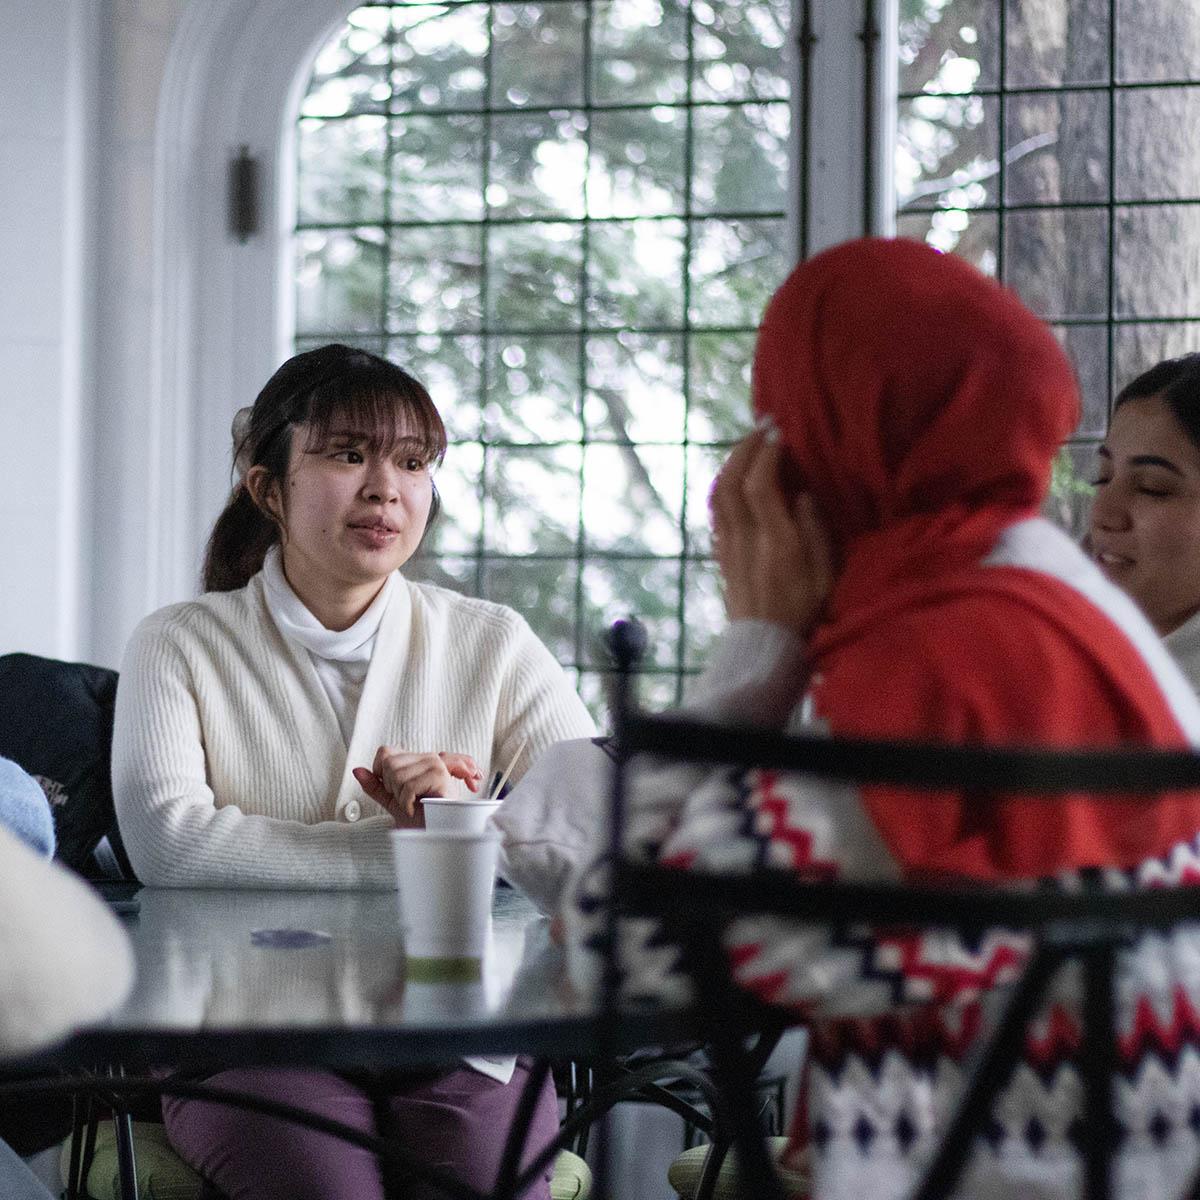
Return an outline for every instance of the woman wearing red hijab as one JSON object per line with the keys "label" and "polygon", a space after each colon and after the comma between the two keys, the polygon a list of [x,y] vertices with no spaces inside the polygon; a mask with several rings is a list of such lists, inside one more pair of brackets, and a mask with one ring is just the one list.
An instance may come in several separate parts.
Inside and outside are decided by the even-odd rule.
{"label": "woman wearing red hijab", "polygon": [[[1010,293],[960,261],[913,242],[870,240],[832,249],[798,268],[773,298],[761,326],[753,371],[757,431],[734,451],[712,490],[713,527],[731,621],[692,706],[705,714],[844,735],[1004,745],[1177,747],[1200,744],[1200,707],[1146,620],[1064,534],[1038,517],[1056,450],[1077,423],[1078,398],[1070,367],[1049,331]],[[737,776],[667,768],[643,772],[634,785],[631,838],[668,864],[747,872],[762,862],[853,880],[1064,880],[1095,867],[1115,885],[1200,880],[1200,796],[1189,792],[1151,801],[1089,796],[1014,798],[848,786],[760,770]],[[810,1145],[814,1198],[889,1200],[909,1194],[962,1084],[961,1066],[984,1022],[981,994],[1015,975],[1027,947],[1004,932],[966,943],[950,935],[889,936],[825,931],[760,917],[736,922],[726,936],[739,982],[772,1002],[797,1008],[812,1022],[805,1129],[793,1137]],[[1200,935],[1148,936],[1122,958],[1116,1195],[1155,1198],[1180,1195],[1200,1157]],[[1081,1176],[1073,1135],[1081,1114],[1078,1007],[1068,979],[1056,990],[968,1165],[961,1195],[1027,1200],[1078,1195]],[[674,955],[647,936],[629,960],[640,989],[674,984]],[[573,938],[583,946],[599,872],[580,881]]]}

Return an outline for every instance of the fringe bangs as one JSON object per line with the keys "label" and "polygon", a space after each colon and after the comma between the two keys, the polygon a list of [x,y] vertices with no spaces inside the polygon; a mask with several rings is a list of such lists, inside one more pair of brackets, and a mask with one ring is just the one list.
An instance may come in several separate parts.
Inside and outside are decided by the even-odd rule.
{"label": "fringe bangs", "polygon": [[397,365],[363,353],[361,364],[355,363],[356,369],[348,371],[343,368],[332,377],[318,382],[309,393],[304,423],[309,429],[308,450],[316,449],[327,443],[334,434],[352,431],[365,437],[370,453],[388,454],[402,445],[416,445],[431,465],[440,465],[447,448],[447,436],[444,424],[428,392],[422,384]]}

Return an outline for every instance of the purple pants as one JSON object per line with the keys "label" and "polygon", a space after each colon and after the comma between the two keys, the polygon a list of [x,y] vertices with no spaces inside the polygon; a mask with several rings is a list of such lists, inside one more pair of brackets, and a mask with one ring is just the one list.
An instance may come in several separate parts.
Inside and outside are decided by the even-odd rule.
{"label": "purple pants", "polygon": [[[410,1084],[390,1081],[386,1100],[373,1100],[363,1088],[334,1073],[294,1069],[232,1069],[209,1077],[208,1083],[292,1104],[370,1133],[380,1133],[377,1105],[382,1104],[406,1151],[424,1164],[447,1168],[479,1192],[490,1191],[497,1176],[506,1137],[529,1072],[528,1062],[519,1059],[512,1080],[504,1085],[465,1066],[434,1077],[418,1077]],[[385,1195],[381,1164],[374,1154],[336,1138],[280,1119],[196,1099],[163,1097],[163,1116],[170,1142],[178,1154],[230,1200],[383,1200]],[[531,1161],[558,1132],[558,1107],[552,1079],[547,1078],[530,1126],[523,1163]],[[444,1192],[410,1178],[404,1189],[405,1200],[447,1200]],[[552,1165],[524,1194],[524,1200],[548,1200]]]}

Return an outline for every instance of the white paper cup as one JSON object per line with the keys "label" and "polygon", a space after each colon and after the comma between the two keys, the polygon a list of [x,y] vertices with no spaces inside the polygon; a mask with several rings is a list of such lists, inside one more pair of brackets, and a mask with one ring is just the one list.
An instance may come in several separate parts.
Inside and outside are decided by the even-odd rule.
{"label": "white paper cup", "polygon": [[401,923],[405,932],[405,952],[410,957],[444,959],[482,958],[487,944],[500,838],[496,833],[442,832],[427,830],[393,830],[390,835],[397,878]]}
{"label": "white paper cup", "polygon": [[478,979],[471,982],[442,982],[411,980],[406,983],[403,998],[403,1015],[406,1020],[417,1022],[440,1023],[476,1018],[488,1012],[483,981]]}
{"label": "white paper cup", "polygon": [[426,831],[452,831],[472,833],[480,833],[485,830],[488,818],[500,807],[501,800],[483,800],[455,798],[429,797],[422,800]]}

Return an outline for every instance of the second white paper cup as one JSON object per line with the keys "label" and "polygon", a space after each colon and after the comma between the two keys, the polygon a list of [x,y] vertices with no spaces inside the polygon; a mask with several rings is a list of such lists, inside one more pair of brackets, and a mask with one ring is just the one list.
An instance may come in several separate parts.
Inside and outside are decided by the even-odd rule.
{"label": "second white paper cup", "polygon": [[429,797],[421,801],[427,831],[457,831],[473,833],[481,833],[485,830],[488,818],[499,808],[501,801],[434,797]]}
{"label": "second white paper cup", "polygon": [[405,951],[409,956],[423,958],[480,958],[486,949],[500,837],[494,833],[443,832],[426,830],[393,830],[390,835],[397,878],[401,922],[405,931]]}

